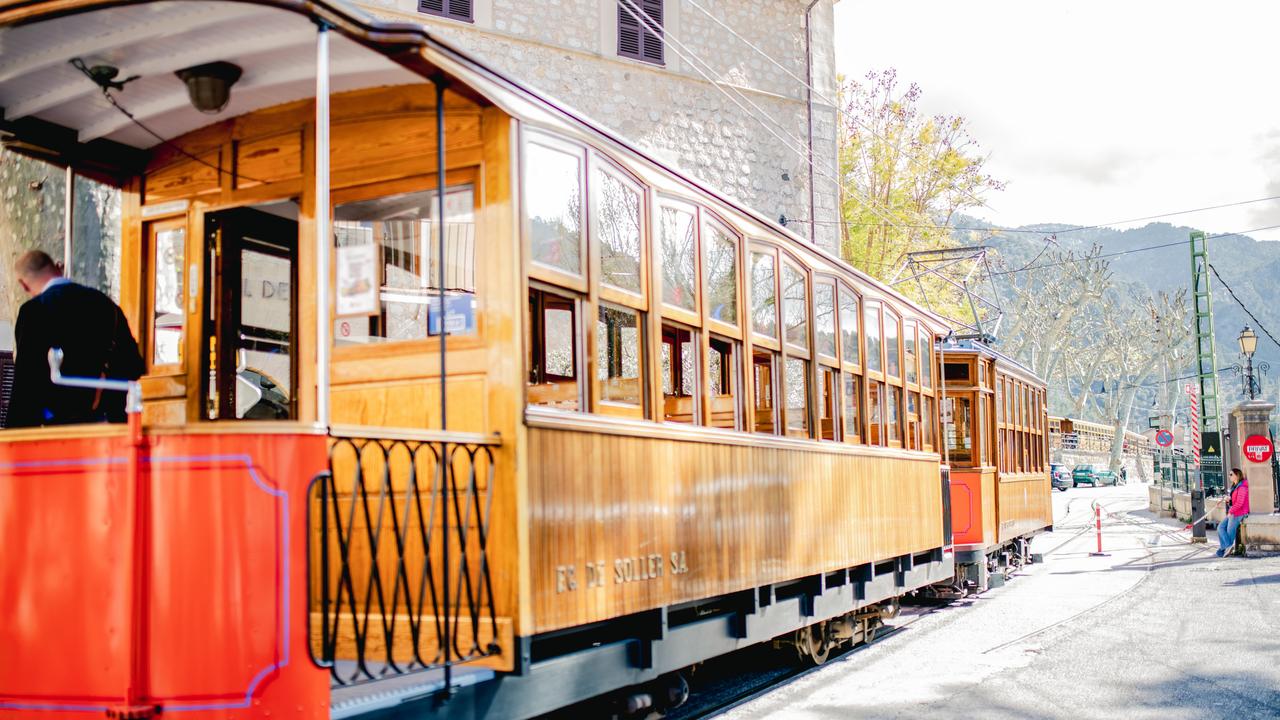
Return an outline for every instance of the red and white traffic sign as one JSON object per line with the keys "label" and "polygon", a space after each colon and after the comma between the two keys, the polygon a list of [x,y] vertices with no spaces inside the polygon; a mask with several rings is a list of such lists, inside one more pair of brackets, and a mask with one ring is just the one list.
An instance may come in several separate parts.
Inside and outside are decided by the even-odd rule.
{"label": "red and white traffic sign", "polygon": [[1243,453],[1248,460],[1255,463],[1264,463],[1270,461],[1274,454],[1274,446],[1270,439],[1265,436],[1259,435],[1251,435],[1245,441],[1243,448]]}
{"label": "red and white traffic sign", "polygon": [[1161,429],[1156,435],[1155,439],[1157,444],[1161,447],[1170,447],[1174,441],[1174,436],[1172,432],[1166,429]]}

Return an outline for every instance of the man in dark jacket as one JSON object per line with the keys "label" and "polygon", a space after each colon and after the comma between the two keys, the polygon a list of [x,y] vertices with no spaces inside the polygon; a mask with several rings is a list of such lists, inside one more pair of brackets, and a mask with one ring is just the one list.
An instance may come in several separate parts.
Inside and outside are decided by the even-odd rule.
{"label": "man in dark jacket", "polygon": [[123,422],[125,418],[125,393],[55,386],[51,382],[48,355],[50,348],[62,348],[64,355],[62,371],[66,376],[136,380],[144,373],[144,364],[125,317],[119,307],[103,293],[67,280],[49,255],[41,251],[29,251],[15,263],[15,274],[20,285],[31,298],[21,306],[15,328],[16,351],[13,392],[10,402],[7,427],[21,427],[96,422]]}

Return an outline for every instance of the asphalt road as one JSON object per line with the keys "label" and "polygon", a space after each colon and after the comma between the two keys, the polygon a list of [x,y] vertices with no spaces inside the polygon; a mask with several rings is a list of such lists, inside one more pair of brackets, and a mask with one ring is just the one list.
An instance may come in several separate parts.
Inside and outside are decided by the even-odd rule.
{"label": "asphalt road", "polygon": [[[787,683],[720,716],[729,720],[764,718],[965,718],[1177,720],[1280,718],[1280,556],[1216,559],[1216,535],[1205,545],[1192,545],[1177,522],[1154,519],[1146,510],[1146,486],[1074,489],[1054,495],[1056,532],[1038,537],[1032,551],[1046,554],[1044,563],[1027,569],[1006,586],[940,611],[905,614],[893,623],[904,629],[861,651]],[[1103,558],[1089,555],[1096,547],[1091,504],[1097,499],[1108,514],[1103,522]]]}

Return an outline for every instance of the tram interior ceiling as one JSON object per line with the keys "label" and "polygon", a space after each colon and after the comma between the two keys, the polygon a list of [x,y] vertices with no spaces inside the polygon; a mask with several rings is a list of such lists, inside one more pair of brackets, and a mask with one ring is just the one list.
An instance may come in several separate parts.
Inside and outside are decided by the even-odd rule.
{"label": "tram interior ceiling", "polygon": [[[297,711],[315,717],[407,712],[440,717],[527,717],[662,679],[715,655],[774,638],[818,663],[841,641],[868,637],[904,594],[967,582],[952,546],[953,485],[942,458],[948,450],[970,492],[1023,514],[1004,519],[964,505],[974,564],[1038,531],[1044,395],[1037,379],[981,348],[941,352],[946,321],[783,228],[410,25],[373,22],[341,2],[31,0],[0,4],[0,99],[7,147],[112,186],[116,205],[96,234],[64,222],[64,259],[93,242],[114,243],[116,297],[145,356],[140,409],[127,424],[0,431],[0,539],[33,551],[5,561],[0,616],[24,616],[23,628],[0,624],[0,644],[21,661],[0,677],[0,714],[25,717],[36,704],[133,718],[200,708],[239,718]],[[997,392],[1011,404],[997,424]]]}

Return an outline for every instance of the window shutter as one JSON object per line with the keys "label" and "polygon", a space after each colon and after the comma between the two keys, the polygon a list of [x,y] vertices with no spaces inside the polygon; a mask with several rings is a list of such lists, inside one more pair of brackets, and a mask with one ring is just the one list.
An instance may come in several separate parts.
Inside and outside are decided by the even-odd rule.
{"label": "window shutter", "polygon": [[419,11],[430,14],[443,15],[445,12],[445,4],[446,0],[419,0],[418,7]]}
{"label": "window shutter", "polygon": [[[643,34],[643,47],[641,55],[641,59],[660,64],[664,63],[664,43],[661,31],[664,26],[663,9],[663,0],[641,0],[640,5],[652,21],[645,24],[645,30]],[[650,29],[656,25],[658,30],[657,35]]]}
{"label": "window shutter", "polygon": [[448,0],[448,15],[456,19],[472,21],[472,0]]}
{"label": "window shutter", "polygon": [[618,55],[640,59],[641,57],[641,43],[640,22],[628,4],[618,0]]}

